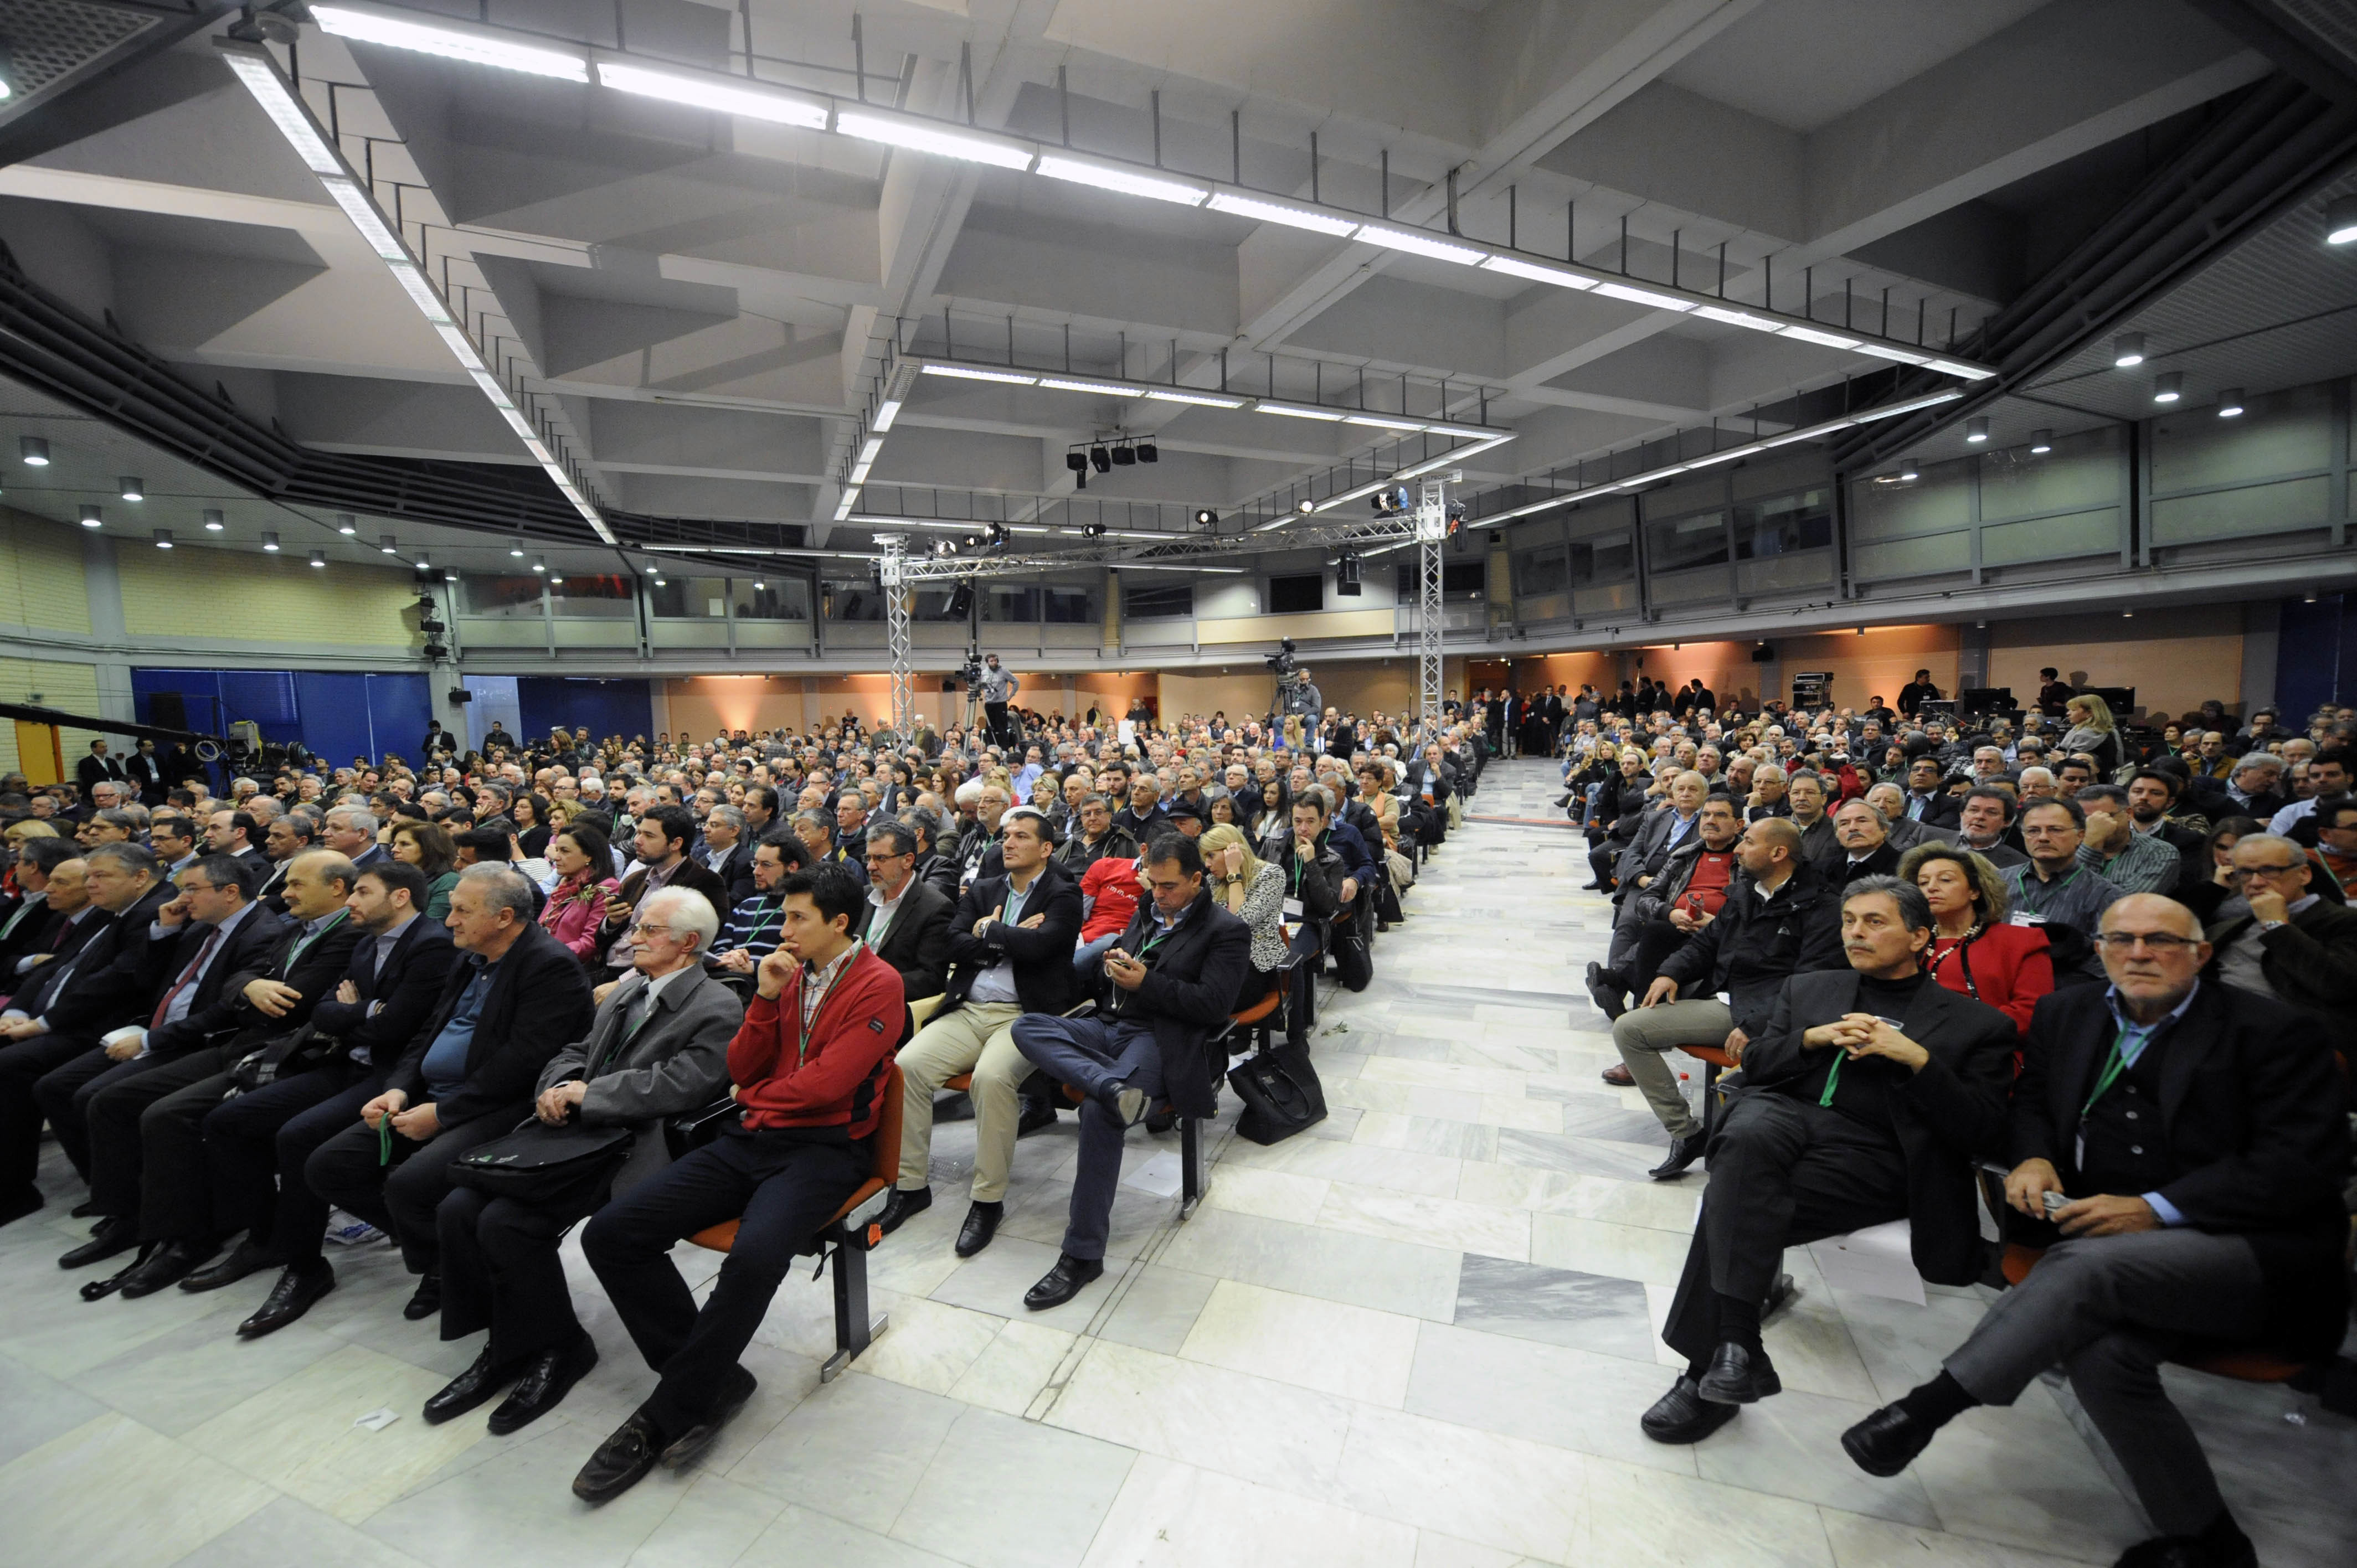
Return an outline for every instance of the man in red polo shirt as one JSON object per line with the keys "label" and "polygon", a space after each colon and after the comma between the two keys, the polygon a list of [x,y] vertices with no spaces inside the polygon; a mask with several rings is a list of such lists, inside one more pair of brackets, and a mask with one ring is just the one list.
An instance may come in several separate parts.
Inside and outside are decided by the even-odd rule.
{"label": "man in red polo shirt", "polygon": [[[786,876],[780,945],[757,970],[758,993],[727,1052],[734,1097],[745,1106],[741,1124],[608,1205],[585,1228],[583,1250],[647,1363],[662,1375],[655,1391],[599,1447],[574,1480],[576,1496],[603,1503],[631,1487],[659,1462],[676,1467],[695,1458],[753,1393],[757,1380],[738,1361],[795,1255],[869,1176],[881,1099],[907,1013],[900,975],[849,934],[866,894],[846,871],[825,865]],[[742,1217],[737,1238],[701,1313],[668,1253],[677,1241],[726,1219]]]}

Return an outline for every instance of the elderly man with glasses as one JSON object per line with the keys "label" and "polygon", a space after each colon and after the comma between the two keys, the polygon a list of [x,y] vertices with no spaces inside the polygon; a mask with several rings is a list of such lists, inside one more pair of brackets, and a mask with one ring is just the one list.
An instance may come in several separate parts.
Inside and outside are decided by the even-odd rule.
{"label": "elderly man with glasses", "polygon": [[2213,952],[2190,911],[2160,895],[2129,894],[2104,910],[2098,940],[2108,985],[2065,988],[2039,1005],[2012,1099],[2011,1169],[2004,1187],[2018,1229],[2049,1246],[2035,1268],[1996,1303],[1935,1378],[1845,1432],[1843,1447],[1870,1475],[1895,1477],[1930,1444],[1941,1426],[1974,1404],[2008,1404],[2049,1367],[2060,1364],[2162,1536],[2131,1548],[2120,1561],[2186,1568],[2243,1568],[2257,1559],[2224,1504],[2199,1441],[2162,1384],[2160,1365],[2197,1343],[2266,1346],[2301,1359],[2330,1356],[2347,1330],[2346,1210],[2339,1189],[2351,1158],[2344,1079],[2308,1019],[2286,1004],[2203,976]]}
{"label": "elderly man with glasses", "polygon": [[2214,952],[2205,976],[2234,989],[2274,997],[2307,1012],[2319,1036],[2345,1056],[2357,1051],[2357,912],[2316,892],[2316,870],[2295,840],[2271,833],[2254,833],[2235,842],[2230,875],[2234,893],[2221,908],[2205,935]]}

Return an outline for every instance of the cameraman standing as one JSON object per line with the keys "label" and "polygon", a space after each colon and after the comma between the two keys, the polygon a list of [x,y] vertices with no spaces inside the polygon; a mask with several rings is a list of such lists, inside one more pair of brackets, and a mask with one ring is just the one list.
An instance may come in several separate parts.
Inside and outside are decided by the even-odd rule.
{"label": "cameraman standing", "polygon": [[986,725],[994,741],[1004,747],[1018,744],[1019,736],[1009,716],[1008,700],[1020,690],[1019,682],[1010,671],[1003,668],[996,653],[985,655],[985,663],[980,678],[980,690],[984,704]]}

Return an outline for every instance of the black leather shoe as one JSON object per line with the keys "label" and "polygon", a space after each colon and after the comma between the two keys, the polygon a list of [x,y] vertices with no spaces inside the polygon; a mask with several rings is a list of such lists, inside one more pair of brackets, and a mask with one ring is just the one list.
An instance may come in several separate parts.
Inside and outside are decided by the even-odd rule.
{"label": "black leather shoe", "polygon": [[1587,964],[1585,975],[1585,985],[1596,1006],[1609,1019],[1615,1021],[1627,1011],[1627,989],[1611,972],[1606,971],[1600,962],[1592,961]]}
{"label": "black leather shoe", "polygon": [[1017,1131],[1019,1138],[1053,1127],[1057,1120],[1057,1111],[1053,1101],[1042,1098],[1026,1097],[1021,1101],[1021,1110]]}
{"label": "black leather shoe", "polygon": [[223,1258],[204,1268],[194,1271],[179,1281],[179,1288],[185,1292],[200,1293],[221,1288],[263,1270],[283,1266],[283,1262],[265,1245],[249,1239],[242,1241]]}
{"label": "black leather shoe", "polygon": [[334,1288],[336,1280],[332,1266],[322,1258],[303,1264],[285,1267],[261,1308],[240,1324],[236,1331],[240,1337],[255,1338],[270,1334],[301,1317],[315,1303]]}
{"label": "black leather shoe", "polygon": [[424,1403],[422,1417],[429,1425],[444,1423],[487,1402],[523,1371],[528,1363],[519,1360],[496,1362],[488,1343],[469,1366]]}
{"label": "black leather shoe", "polygon": [[1780,1273],[1769,1289],[1760,1305],[1760,1319],[1763,1324],[1776,1313],[1790,1304],[1799,1293],[1792,1276],[1788,1273]]}
{"label": "black leather shoe", "polygon": [[1649,1176],[1658,1181],[1679,1177],[1703,1155],[1706,1142],[1703,1133],[1698,1129],[1694,1133],[1674,1139],[1667,1155],[1662,1164],[1648,1172]]}
{"label": "black leather shoe", "polygon": [[403,1317],[411,1321],[421,1320],[438,1312],[441,1306],[442,1286],[438,1271],[429,1270],[423,1274],[412,1296],[403,1308]]}
{"label": "black leather shoe", "polygon": [[219,1245],[213,1240],[166,1242],[156,1248],[124,1277],[119,1293],[126,1299],[135,1299],[151,1294],[182,1280],[212,1257]]}
{"label": "black leather shoe", "polygon": [[0,1199],[0,1225],[4,1225],[38,1211],[44,1205],[44,1199],[37,1188],[27,1186],[4,1199]]}
{"label": "black leather shoe", "polygon": [[1699,1397],[1711,1402],[1730,1405],[1747,1404],[1781,1392],[1781,1380],[1764,1351],[1756,1351],[1732,1342],[1718,1345],[1698,1386]]}
{"label": "black leather shoe", "polygon": [[143,1247],[135,1259],[113,1274],[83,1283],[79,1289],[80,1297],[86,1302],[96,1302],[118,1292],[158,1247],[152,1243]]}
{"label": "black leather shoe", "polygon": [[2199,1536],[2158,1536],[2135,1544],[2117,1559],[2114,1568],[2256,1568],[2255,1548],[2229,1515],[2222,1513],[2219,1520]]}
{"label": "black leather shoe", "polygon": [[1104,1271],[1102,1260],[1085,1260],[1060,1253],[1058,1262],[1027,1294],[1024,1299],[1027,1308],[1036,1311],[1052,1308],[1070,1301],[1085,1286],[1101,1277]]}
{"label": "black leather shoe", "polygon": [[490,1434],[501,1437],[519,1430],[555,1407],[576,1383],[597,1365],[599,1356],[594,1342],[584,1333],[571,1347],[534,1356],[525,1366],[510,1396],[494,1410],[488,1422]]}
{"label": "black leather shoe", "polygon": [[602,1504],[628,1490],[652,1469],[658,1458],[658,1434],[643,1412],[635,1412],[602,1443],[575,1477],[571,1487],[575,1496],[593,1504]]}
{"label": "black leather shoe", "polygon": [[83,1268],[126,1251],[138,1245],[137,1224],[124,1217],[106,1217],[94,1228],[91,1240],[69,1251],[58,1259],[60,1268],[70,1271]]}
{"label": "black leather shoe", "polygon": [[683,1434],[662,1448],[658,1459],[667,1468],[679,1469],[695,1461],[724,1428],[737,1414],[758,1389],[758,1380],[739,1365],[736,1368],[728,1387],[709,1412]]}
{"label": "black leather shoe", "polygon": [[1121,1080],[1108,1080],[1097,1093],[1098,1101],[1114,1115],[1120,1126],[1125,1129],[1143,1120],[1151,1100],[1143,1090],[1136,1089]]}
{"label": "black leather shoe", "polygon": [[69,1212],[71,1218],[91,1218],[100,1213],[95,1198],[86,1198],[73,1206]]}
{"label": "black leather shoe", "polygon": [[1633,1076],[1625,1063],[1616,1062],[1602,1069],[1598,1077],[1606,1083],[1617,1087],[1634,1087]]}
{"label": "black leather shoe", "polygon": [[972,1203],[954,1245],[955,1254],[962,1258],[971,1257],[986,1247],[994,1238],[1004,1213],[1004,1202],[977,1201]]}
{"label": "black leather shoe", "polygon": [[905,1189],[894,1187],[877,1221],[882,1233],[888,1235],[900,1227],[908,1219],[930,1208],[932,1200],[930,1188]]}
{"label": "black leather shoe", "polygon": [[1886,1478],[1898,1476],[1928,1447],[1937,1430],[1896,1402],[1876,1411],[1842,1433],[1840,1444],[1858,1466],[1871,1475]]}
{"label": "black leather shoe", "polygon": [[1711,1403],[1701,1397],[1695,1379],[1682,1373],[1670,1390],[1641,1417],[1641,1427],[1647,1438],[1670,1445],[1698,1442],[1736,1417],[1738,1406]]}

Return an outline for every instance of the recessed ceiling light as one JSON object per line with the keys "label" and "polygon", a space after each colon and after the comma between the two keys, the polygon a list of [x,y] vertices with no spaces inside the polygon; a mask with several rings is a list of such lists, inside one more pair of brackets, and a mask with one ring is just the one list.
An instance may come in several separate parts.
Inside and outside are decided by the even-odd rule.
{"label": "recessed ceiling light", "polygon": [[353,513],[339,512],[335,515],[338,532],[348,537],[357,535],[357,523]]}
{"label": "recessed ceiling light", "polygon": [[225,529],[225,515],[222,510],[216,509],[206,509],[202,513],[203,527],[208,532],[220,532]]}
{"label": "recessed ceiling light", "polygon": [[395,536],[388,534],[381,536],[380,546],[381,553],[388,554],[397,553],[398,546]]}
{"label": "recessed ceiling light", "polygon": [[2182,394],[2182,371],[2163,372],[2156,378],[2152,395],[2154,403],[2168,403],[2179,402]]}
{"label": "recessed ceiling light", "polygon": [[2050,452],[2052,447],[2052,430],[2042,428],[2033,431],[2029,449],[2033,454],[2041,455]]}
{"label": "recessed ceiling light", "polygon": [[532,564],[532,572],[544,575],[548,572],[548,567],[544,557],[535,557]]}
{"label": "recessed ceiling light", "polygon": [[1969,444],[1982,444],[1989,440],[1989,420],[1985,416],[1974,416],[1968,420],[1965,439]]}
{"label": "recessed ceiling light", "polygon": [[2116,337],[2114,347],[2114,363],[2116,368],[2131,368],[2144,363],[2147,357],[2145,335],[2138,333],[2125,333]]}
{"label": "recessed ceiling light", "polygon": [[27,435],[20,438],[20,458],[27,466],[44,467],[50,463],[48,445],[44,437]]}
{"label": "recessed ceiling light", "polygon": [[314,550],[309,554],[308,564],[314,568],[324,568],[328,563],[323,551]]}
{"label": "recessed ceiling light", "polygon": [[139,502],[144,500],[144,484],[137,476],[124,476],[119,478],[118,487],[121,499],[129,502]]}
{"label": "recessed ceiling light", "polygon": [[101,507],[94,504],[81,504],[79,509],[79,520],[81,526],[91,529],[100,528],[102,524],[102,515]]}
{"label": "recessed ceiling light", "polygon": [[262,548],[266,553],[277,553],[281,550],[280,536],[276,532],[265,532],[263,535]]}
{"label": "recessed ceiling light", "polygon": [[2229,388],[2221,392],[2217,412],[2220,418],[2230,418],[2238,417],[2245,412],[2244,395],[2241,388]]}
{"label": "recessed ceiling light", "polygon": [[175,547],[172,532],[169,529],[159,528],[155,530],[153,535],[156,547],[162,550],[169,550]]}

